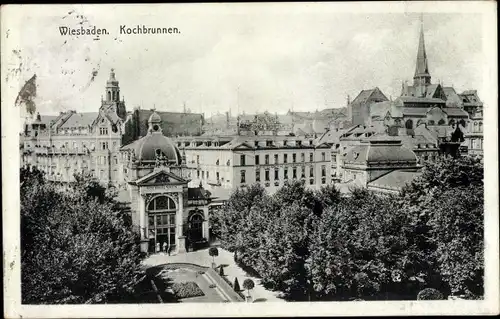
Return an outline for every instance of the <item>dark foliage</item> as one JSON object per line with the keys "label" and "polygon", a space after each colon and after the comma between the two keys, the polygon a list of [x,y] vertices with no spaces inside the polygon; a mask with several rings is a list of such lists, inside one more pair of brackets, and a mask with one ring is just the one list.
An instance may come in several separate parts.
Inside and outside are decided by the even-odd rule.
{"label": "dark foliage", "polygon": [[317,191],[309,191],[300,181],[287,184],[271,196],[259,184],[234,192],[225,207],[216,213],[216,230],[220,235],[222,247],[235,252],[235,260],[239,266],[258,275],[265,288],[280,291],[288,300],[381,300],[402,299],[415,300],[419,291],[426,288],[436,289],[444,295],[459,294],[471,299],[479,298],[483,293],[483,274],[484,270],[483,251],[483,224],[484,210],[483,166],[479,159],[473,157],[445,158],[426,165],[421,176],[417,178],[397,196],[378,196],[364,189],[352,189],[351,196],[343,198],[334,187],[329,186]]}
{"label": "dark foliage", "polygon": [[139,266],[141,258],[138,236],[125,223],[121,212],[115,210],[114,204],[106,194],[106,189],[99,187],[92,188],[92,181],[81,179],[68,191],[64,191],[40,178],[41,173],[34,171],[29,172],[21,170],[22,185],[21,190],[21,262],[22,302],[32,304],[93,303],[116,302],[133,294],[135,285],[141,276]]}

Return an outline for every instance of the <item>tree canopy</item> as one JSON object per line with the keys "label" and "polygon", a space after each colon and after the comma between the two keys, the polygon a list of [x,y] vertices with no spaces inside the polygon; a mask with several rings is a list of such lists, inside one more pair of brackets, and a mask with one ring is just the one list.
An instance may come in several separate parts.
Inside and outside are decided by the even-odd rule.
{"label": "tree canopy", "polygon": [[95,181],[84,177],[78,178],[76,183],[65,191],[43,180],[43,174],[35,169],[21,169],[21,259],[22,303],[35,304],[89,303],[119,302],[131,293],[140,274],[139,265],[141,258],[138,235],[131,230],[104,187],[99,186]]}
{"label": "tree canopy", "polygon": [[483,253],[484,209],[483,166],[479,159],[472,157],[442,158],[425,166],[421,175],[413,180],[399,195],[380,196],[363,189],[353,190],[351,196],[343,197],[333,185],[314,191],[309,190],[300,182],[288,183],[271,196],[259,184],[234,192],[225,207],[216,213],[215,232],[219,234],[222,247],[236,251],[238,263],[256,272],[266,288],[282,292],[286,299],[294,300],[417,299],[418,292],[429,287],[445,295],[462,295],[472,299],[482,297],[484,268]]}

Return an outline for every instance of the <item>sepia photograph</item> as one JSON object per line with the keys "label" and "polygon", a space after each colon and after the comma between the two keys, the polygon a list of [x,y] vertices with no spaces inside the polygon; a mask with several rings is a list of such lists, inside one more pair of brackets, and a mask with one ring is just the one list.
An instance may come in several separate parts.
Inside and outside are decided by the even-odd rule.
{"label": "sepia photograph", "polygon": [[251,3],[32,5],[1,6],[2,144],[2,208],[4,251],[4,315],[9,318],[279,316],[490,314],[499,314],[498,183],[497,3],[488,1],[410,2]]}

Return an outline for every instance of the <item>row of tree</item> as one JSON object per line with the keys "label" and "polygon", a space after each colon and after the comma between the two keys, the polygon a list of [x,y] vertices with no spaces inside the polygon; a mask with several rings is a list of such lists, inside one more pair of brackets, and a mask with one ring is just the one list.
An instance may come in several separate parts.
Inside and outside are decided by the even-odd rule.
{"label": "row of tree", "polygon": [[21,271],[22,303],[35,304],[87,303],[122,302],[133,293],[134,287],[141,274],[139,266],[141,257],[138,235],[132,231],[130,218],[113,198],[117,195],[110,189],[104,188],[95,180],[88,177],[76,176],[78,181],[63,191],[60,187],[46,182],[41,171],[30,168],[21,168]]}
{"label": "row of tree", "polygon": [[259,184],[234,192],[223,209],[217,210],[211,220],[214,234],[220,238],[223,247],[234,252],[237,262],[259,274],[266,288],[281,291],[289,300],[298,300],[415,299],[419,291],[426,288],[438,289],[444,296],[461,295],[473,299],[482,297],[484,264],[483,257],[483,167],[479,158],[466,157],[458,159],[446,158],[427,165],[419,176],[398,195],[379,196],[362,189],[355,189],[350,196],[344,197],[331,185],[316,191],[309,190],[300,182],[288,184],[270,196]]}

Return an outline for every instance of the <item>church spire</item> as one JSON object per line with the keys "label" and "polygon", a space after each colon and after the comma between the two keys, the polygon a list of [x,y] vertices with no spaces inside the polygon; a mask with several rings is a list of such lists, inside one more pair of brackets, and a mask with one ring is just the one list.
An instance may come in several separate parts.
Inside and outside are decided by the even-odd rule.
{"label": "church spire", "polygon": [[417,53],[416,66],[414,78],[414,86],[424,86],[430,84],[431,77],[428,70],[428,62],[425,47],[424,35],[423,26],[423,17],[421,14],[420,20],[421,24],[420,29],[420,33],[418,49]]}

